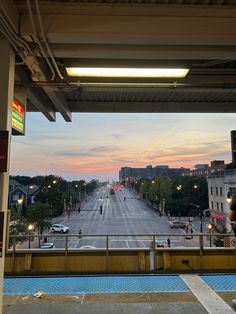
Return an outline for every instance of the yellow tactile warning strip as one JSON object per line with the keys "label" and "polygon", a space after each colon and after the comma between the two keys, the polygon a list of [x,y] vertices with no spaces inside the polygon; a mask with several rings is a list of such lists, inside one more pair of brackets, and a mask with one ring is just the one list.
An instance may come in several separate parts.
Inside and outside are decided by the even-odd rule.
{"label": "yellow tactile warning strip", "polygon": [[181,278],[189,288],[198,300],[207,311],[208,313],[213,314],[235,314],[235,312],[223,299],[208,286],[199,276],[195,275],[180,275]]}

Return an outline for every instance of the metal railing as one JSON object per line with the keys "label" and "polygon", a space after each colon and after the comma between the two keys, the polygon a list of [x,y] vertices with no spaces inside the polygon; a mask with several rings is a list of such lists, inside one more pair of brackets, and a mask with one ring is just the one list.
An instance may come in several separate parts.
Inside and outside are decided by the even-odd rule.
{"label": "metal railing", "polygon": [[[63,234],[23,235],[10,235],[9,237],[11,245],[7,252],[12,255],[13,271],[15,273],[15,265],[16,255],[19,253],[51,253],[64,253],[64,260],[65,262],[64,271],[67,272],[67,264],[68,254],[71,252],[78,254],[85,252],[104,252],[106,265],[105,268],[108,274],[109,256],[109,252],[120,251],[144,251],[150,253],[150,271],[152,267],[155,271],[155,257],[158,252],[165,251],[180,251],[193,250],[199,252],[200,261],[204,254],[204,250],[228,250],[224,247],[211,247],[206,245],[212,243],[212,238],[221,239],[228,239],[235,243],[235,237],[233,233],[229,234],[205,234],[207,233],[184,234],[156,233],[158,234],[82,234]],[[53,238],[54,242],[63,239],[63,247],[58,248],[56,247],[45,249],[41,249],[41,244]],[[167,238],[168,239],[173,242],[173,238],[180,238],[182,242],[182,246],[168,246]],[[99,248],[93,245],[80,245],[86,243],[86,240],[93,243],[99,244]],[[129,247],[128,242],[127,241],[139,243],[139,246]],[[126,243],[127,247],[122,247],[119,242],[123,244]],[[113,247],[113,242],[117,244]],[[235,249],[235,247],[231,247],[230,249]],[[184,244],[188,244],[188,246],[184,246]],[[23,240],[21,243],[18,241]],[[145,245],[146,242],[149,245]],[[157,245],[153,245],[154,242]]]}
{"label": "metal railing", "polygon": [[[176,242],[176,238],[183,238],[183,241],[178,241],[181,245],[181,249],[191,247],[197,248],[202,252],[208,245],[211,247],[214,239],[219,239],[230,238],[232,242],[235,237],[233,233],[228,234],[214,234],[202,233],[188,234],[186,233],[180,234],[167,233],[145,234],[75,234],[48,234],[37,235],[35,234],[13,235],[9,235],[10,246],[9,244],[8,252],[15,252],[21,250],[38,250],[42,251],[41,244],[51,241],[48,240],[56,241],[59,239],[64,238],[64,243],[62,247],[54,247],[53,249],[49,248],[50,251],[55,250],[65,251],[66,252],[70,250],[76,250],[81,251],[82,249],[101,250],[107,250],[107,251],[116,249],[128,250],[137,249],[149,250],[154,247],[151,243],[156,243],[155,249],[178,249],[178,246],[174,246],[168,247],[167,239],[170,239],[170,242],[174,243],[172,239]],[[116,247],[112,246],[112,242],[127,242],[127,247],[117,245]],[[143,246],[128,246],[129,241],[138,243],[141,242]],[[96,247],[90,243],[95,243],[94,240],[100,241],[99,247]],[[89,244],[86,244],[86,240],[89,240]],[[149,243],[151,245],[146,245],[145,243]],[[82,246],[78,246],[82,243]],[[35,239],[37,243],[36,245]]]}

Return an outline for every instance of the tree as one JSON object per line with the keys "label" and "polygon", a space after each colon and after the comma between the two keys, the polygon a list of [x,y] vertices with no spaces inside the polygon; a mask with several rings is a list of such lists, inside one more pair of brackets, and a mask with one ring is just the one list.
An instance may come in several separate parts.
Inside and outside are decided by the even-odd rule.
{"label": "tree", "polygon": [[165,204],[170,198],[172,194],[173,190],[172,182],[171,179],[162,177],[157,177],[153,179],[150,185],[149,193],[149,197],[152,203],[154,203],[159,206],[161,212],[166,211],[166,207]]}
{"label": "tree", "polygon": [[[202,211],[208,208],[208,191],[206,178],[194,176],[195,177],[178,177],[173,180],[173,192],[171,197],[166,205],[172,216],[176,216],[201,215]],[[176,188],[179,187],[179,189]]]}
{"label": "tree", "polygon": [[[48,228],[50,225],[49,218],[50,220],[50,209],[48,204],[47,203],[43,204],[43,203],[38,202],[34,204],[29,206],[27,211],[28,221],[28,222],[34,224],[36,228],[37,226],[38,231],[38,235],[43,233],[43,229],[46,228]],[[40,247],[40,243],[39,241],[39,245]]]}

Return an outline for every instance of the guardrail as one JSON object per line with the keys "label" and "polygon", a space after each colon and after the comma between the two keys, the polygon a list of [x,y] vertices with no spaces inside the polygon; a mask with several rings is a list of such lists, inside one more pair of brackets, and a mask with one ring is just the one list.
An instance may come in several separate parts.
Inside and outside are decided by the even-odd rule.
{"label": "guardrail", "polygon": [[[35,259],[47,256],[52,259],[54,255],[63,259],[64,266],[63,271],[67,273],[72,258],[77,259],[79,255],[93,258],[94,255],[103,260],[105,264],[101,266],[103,273],[109,273],[118,267],[111,267],[111,264],[114,263],[114,256],[122,262],[122,256],[128,259],[132,256],[133,262],[136,257],[136,262],[140,264],[144,263],[145,266],[140,266],[143,271],[155,271],[158,262],[157,258],[161,257],[164,260],[168,255],[169,261],[165,260],[163,268],[171,268],[171,266],[165,266],[171,263],[171,258],[173,263],[177,264],[180,262],[187,266],[193,256],[192,264],[196,264],[195,269],[203,269],[204,259],[207,255],[211,255],[211,260],[215,256],[231,254],[230,256],[235,254],[235,247],[223,248],[225,247],[210,247],[210,242],[212,245],[212,238],[231,239],[235,239],[234,234],[206,234],[202,233],[194,234],[171,234],[169,233],[157,234],[84,234],[54,234],[32,235],[14,235],[9,237],[12,241],[12,246],[8,250],[7,255],[11,264],[10,268],[12,273],[17,272],[20,257],[26,260],[28,255]],[[49,240],[50,238],[54,241],[60,240],[63,244],[61,248],[40,249],[40,246],[43,240]],[[180,238],[183,242],[181,246],[174,246],[168,247],[167,241],[168,237],[173,243],[173,238]],[[76,247],[85,239],[99,242],[99,247],[87,245],[80,247]],[[132,243],[137,242],[139,246],[128,247],[129,240]],[[32,243],[36,240],[39,247],[32,248]],[[118,245],[120,241],[127,244],[125,248]],[[20,239],[26,240],[20,245],[17,243]],[[191,244],[191,246],[184,246],[184,243]],[[137,264],[134,268],[137,272]],[[155,247],[151,243],[156,243]],[[163,243],[167,245],[162,246]],[[177,261],[177,255],[179,260]]]}

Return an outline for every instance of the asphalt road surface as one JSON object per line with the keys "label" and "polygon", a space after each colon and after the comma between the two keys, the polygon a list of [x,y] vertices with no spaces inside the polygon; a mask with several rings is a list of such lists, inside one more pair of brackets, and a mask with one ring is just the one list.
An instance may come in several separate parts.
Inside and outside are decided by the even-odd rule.
{"label": "asphalt road surface", "polygon": [[[144,200],[139,200],[137,194],[133,191],[125,188],[119,191],[115,191],[115,195],[110,195],[110,187],[108,186],[89,194],[82,204],[80,214],[76,211],[69,216],[62,216],[55,219],[53,223],[62,223],[70,228],[68,240],[68,249],[75,249],[85,247],[84,249],[95,248],[106,248],[106,235],[122,234],[122,236],[109,236],[108,242],[110,248],[138,248],[136,247],[150,248],[153,240],[152,234],[156,234],[156,240],[160,243],[167,245],[167,238],[169,238],[171,247],[197,247],[199,242],[198,236],[191,239],[186,234],[184,229],[176,228],[174,229],[170,228],[170,222],[177,217],[162,217],[155,211],[147,207]],[[57,237],[53,234],[46,241],[55,243],[55,248],[65,248],[65,237]],[[192,222],[191,226],[195,234],[200,232],[200,222],[196,217]],[[209,218],[205,218],[203,225],[203,232],[206,232],[206,226]],[[209,239],[204,239],[205,245],[209,245]],[[171,236],[158,236],[158,234],[171,234]],[[78,235],[80,228],[82,232],[81,236]],[[100,214],[100,207],[102,204],[102,214]],[[180,219],[187,222],[187,219],[182,218]],[[92,236],[101,234],[105,236]],[[70,234],[76,234],[76,236],[70,236]],[[131,235],[133,236],[127,236],[124,234]]]}

